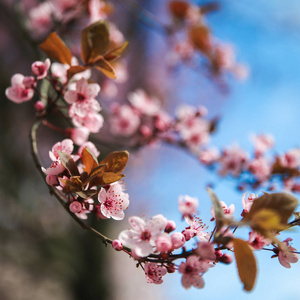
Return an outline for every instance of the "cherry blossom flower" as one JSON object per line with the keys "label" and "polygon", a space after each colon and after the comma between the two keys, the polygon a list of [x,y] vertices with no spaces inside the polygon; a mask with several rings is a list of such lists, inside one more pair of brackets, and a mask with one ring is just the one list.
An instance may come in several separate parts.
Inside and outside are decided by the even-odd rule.
{"label": "cherry blossom flower", "polygon": [[167,219],[161,215],[157,215],[152,217],[148,223],[148,225],[142,218],[135,216],[129,218],[129,221],[132,227],[133,228],[120,232],[119,239],[122,243],[122,244],[132,248],[139,257],[143,257],[147,256],[155,251],[155,244],[157,236],[164,230],[167,224]]}
{"label": "cherry blossom flower", "polygon": [[44,35],[50,31],[53,25],[52,15],[54,11],[54,8],[52,3],[48,1],[46,1],[33,8],[29,11],[29,15],[28,26],[32,32],[33,36],[39,37]]}
{"label": "cherry blossom flower", "polygon": [[225,174],[230,174],[237,177],[245,168],[247,164],[248,159],[248,155],[245,151],[241,149],[236,145],[232,146],[225,149],[224,149],[220,159],[221,168],[218,173],[222,176],[227,175]]}
{"label": "cherry blossom flower", "polygon": [[259,195],[256,195],[252,193],[249,194],[247,198],[246,199],[246,194],[248,193],[244,193],[242,197],[243,212],[242,215],[244,215],[244,213],[248,213],[249,212],[254,200],[259,197],[257,196]]}
{"label": "cherry blossom flower", "polygon": [[262,236],[258,233],[254,231],[252,231],[249,233],[249,237],[248,242],[251,248],[255,250],[259,250],[263,248],[265,246],[270,244],[271,242],[270,240]]}
{"label": "cherry blossom flower", "polygon": [[187,195],[183,196],[180,196],[178,202],[179,206],[178,208],[179,212],[184,216],[182,217],[188,217],[192,218],[193,215],[197,214],[197,208],[199,204],[199,200],[196,198],[191,197]]}
{"label": "cherry blossom flower", "polygon": [[205,149],[202,149],[199,155],[199,159],[202,163],[206,165],[210,165],[214,163],[220,158],[220,154],[218,149],[213,147]]}
{"label": "cherry blossom flower", "polygon": [[162,277],[163,276],[167,274],[167,270],[166,267],[159,265],[156,263],[150,262],[146,262],[144,268],[147,283],[161,284],[163,282]]}
{"label": "cherry blossom flower", "polygon": [[198,242],[197,247],[195,251],[195,252],[201,259],[202,260],[209,260],[213,261],[216,259],[215,250],[212,244],[208,242]]}
{"label": "cherry blossom flower", "polygon": [[249,163],[248,167],[250,172],[256,177],[258,181],[263,182],[267,180],[268,180],[272,170],[272,167],[270,163],[265,157],[261,156],[257,158],[256,158],[252,161]]}
{"label": "cherry blossom flower", "polygon": [[122,136],[128,137],[136,133],[140,125],[140,117],[136,111],[134,109],[127,105],[122,105],[115,109],[115,110],[109,121],[110,123],[110,130],[112,134]]}
{"label": "cherry blossom flower", "polygon": [[185,217],[186,222],[191,226],[184,231],[187,231],[187,234],[183,233],[187,241],[188,232],[189,233],[193,233],[194,237],[196,234],[200,241],[207,242],[209,239],[210,235],[208,232],[204,232],[204,230],[208,229],[208,226],[204,225],[206,224],[203,224],[202,220],[197,217],[189,218]]}
{"label": "cherry blossom flower", "polygon": [[[226,203],[222,201],[220,201],[220,205],[222,206],[225,217],[229,218],[233,218],[233,214],[235,210],[235,208],[234,204],[231,204],[228,208]],[[211,213],[213,217],[211,220],[213,221],[215,218],[215,213],[214,208],[212,205],[211,212]]]}
{"label": "cherry blossom flower", "polygon": [[284,154],[284,155],[279,157],[281,165],[284,167],[291,168],[296,168],[300,166],[300,149],[296,148],[296,149],[289,150],[289,151]]}
{"label": "cherry blossom flower", "polygon": [[49,151],[49,156],[52,161],[53,161],[50,167],[46,169],[42,168],[43,172],[48,175],[58,175],[62,173],[65,169],[65,168],[61,162],[60,157],[59,159],[58,151],[64,152],[70,154],[73,152],[74,145],[73,144],[72,140],[68,139],[65,139],[61,142],[56,143],[52,148],[52,151]]}
{"label": "cherry blossom flower", "polygon": [[94,111],[87,111],[85,115],[82,117],[74,113],[73,106],[71,106],[69,113],[69,114],[72,119],[73,124],[77,127],[81,128],[82,127],[86,127],[90,132],[95,133],[99,132],[101,128],[102,128],[104,123],[104,119],[102,115],[99,114]]}
{"label": "cherry blossom flower", "polygon": [[37,76],[37,80],[40,80],[44,78],[48,75],[48,71],[50,67],[51,63],[49,58],[48,58],[44,61],[46,62],[38,61],[34,62],[31,67],[33,74]]}
{"label": "cherry blossom flower", "polygon": [[169,233],[175,230],[176,228],[176,223],[172,220],[168,220],[165,230],[165,232]]}
{"label": "cherry blossom flower", "polygon": [[13,75],[11,79],[11,86],[6,89],[5,92],[7,98],[14,102],[19,104],[20,103],[31,100],[34,94],[34,90],[31,88],[27,88],[24,83],[24,81],[25,77],[21,74],[17,73],[18,74]]}
{"label": "cherry blossom flower", "polygon": [[260,156],[273,147],[274,143],[274,138],[272,135],[268,134],[263,134],[259,135],[252,135],[252,137],[251,138],[254,144],[255,150],[255,155],[256,157]]}
{"label": "cherry blossom flower", "polygon": [[101,204],[100,209],[102,214],[107,218],[112,218],[116,220],[121,220],[124,218],[125,214],[124,215],[124,210],[128,208],[129,204],[129,198],[128,194],[123,192],[122,185],[117,182],[113,184],[106,190],[105,188],[101,188],[98,195],[98,199]]}
{"label": "cherry blossom flower", "polygon": [[70,89],[66,92],[64,97],[67,103],[72,104],[70,109],[72,116],[76,115],[80,117],[85,117],[86,113],[91,111],[95,112],[99,112],[101,109],[99,103],[95,99],[100,91],[100,87],[97,83],[93,83],[89,84],[86,79],[82,78],[76,83],[76,89]]}
{"label": "cherry blossom flower", "polygon": [[100,154],[100,153],[96,147],[95,144],[90,141],[88,141],[83,144],[82,144],[78,150],[78,153],[80,156],[82,152],[85,147],[88,147],[91,152],[92,150],[92,153],[96,156],[94,157],[98,157]]}
{"label": "cherry blossom flower", "polygon": [[148,96],[142,89],[139,89],[135,91],[128,94],[128,99],[129,101],[132,105],[134,107],[138,110],[143,114],[147,115],[152,116],[156,115],[159,111],[161,106],[160,102],[157,98]]}
{"label": "cherry blossom flower", "polygon": [[74,214],[79,218],[85,220],[88,218],[87,214],[91,213],[93,211],[94,207],[94,200],[92,198],[88,198],[83,201],[82,208],[80,212]]}
{"label": "cherry blossom flower", "polygon": [[273,256],[274,257],[278,255],[278,257],[280,264],[286,268],[291,268],[291,263],[295,263],[298,261],[299,257],[300,256],[296,253],[293,252],[298,250],[291,246],[290,247],[289,242],[293,240],[290,238],[285,239],[278,249],[278,254]]}
{"label": "cherry blossom flower", "polygon": [[194,255],[192,255],[187,258],[186,262],[183,262],[180,264],[178,269],[179,273],[183,274],[181,281],[182,284],[185,289],[189,289],[192,285],[193,286],[200,289],[204,287],[204,281],[202,275],[199,273],[203,273],[207,271],[209,267],[207,263],[202,261],[200,261],[199,257]]}
{"label": "cherry blossom flower", "polygon": [[76,145],[81,145],[87,141],[89,136],[90,132],[88,129],[88,128],[81,126],[83,127],[71,128],[66,129],[66,135],[69,136]]}

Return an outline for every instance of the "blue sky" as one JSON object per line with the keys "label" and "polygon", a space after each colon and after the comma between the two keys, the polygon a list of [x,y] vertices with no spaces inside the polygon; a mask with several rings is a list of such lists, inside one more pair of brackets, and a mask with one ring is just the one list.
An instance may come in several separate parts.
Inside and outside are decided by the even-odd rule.
{"label": "blue sky", "polygon": [[[212,144],[221,147],[238,142],[240,146],[250,151],[252,146],[249,137],[251,133],[272,133],[275,138],[275,146],[277,153],[300,146],[299,114],[300,110],[300,5],[299,1],[269,0],[261,1],[220,1],[222,9],[208,17],[208,22],[215,34],[220,40],[234,43],[238,60],[247,63],[252,74],[246,82],[230,82],[230,93],[225,97],[217,91],[205,90],[205,85],[198,82],[196,77],[187,71],[181,76],[170,79],[168,84],[176,104],[183,96],[189,103],[201,104],[202,99],[204,104],[208,105],[211,115],[221,115],[220,127],[212,140]],[[226,179],[219,181],[216,176],[202,168],[193,157],[169,146],[147,148],[136,154],[132,164],[133,168],[126,180],[129,190],[133,195],[132,201],[138,201],[136,209],[144,212],[148,217],[161,212],[168,218],[176,220],[179,230],[186,226],[180,219],[177,209],[177,200],[179,195],[187,194],[200,198],[200,216],[209,224],[211,202],[205,190],[206,183],[213,180],[216,184],[215,191],[222,201],[236,204],[236,218],[241,210],[241,193],[236,191],[234,182]],[[162,286],[165,299],[181,300],[185,297],[192,299],[264,299],[268,297],[274,299],[299,299],[300,287],[297,283],[300,264],[294,264],[291,269],[285,269],[279,264],[277,259],[270,259],[271,254],[268,252],[256,253],[259,270],[256,287],[251,294],[243,293],[234,262],[231,266],[218,265],[205,274],[206,287],[202,290],[193,289],[186,291],[180,285],[180,275],[170,275],[166,277],[164,286]],[[299,229],[287,234],[294,239],[294,246],[300,250]],[[204,96],[196,103],[198,93]],[[161,45],[160,37],[157,37],[157,45]],[[139,169],[139,176],[133,169]],[[256,191],[259,195],[262,191]]]}

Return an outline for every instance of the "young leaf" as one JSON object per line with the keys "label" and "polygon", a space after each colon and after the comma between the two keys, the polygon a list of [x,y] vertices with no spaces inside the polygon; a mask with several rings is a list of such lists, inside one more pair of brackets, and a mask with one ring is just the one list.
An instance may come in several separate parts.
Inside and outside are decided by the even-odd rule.
{"label": "young leaf", "polygon": [[169,3],[169,9],[172,15],[177,18],[180,19],[184,19],[187,13],[188,9],[190,5],[189,3],[185,1],[174,0]]}
{"label": "young leaf", "polygon": [[119,174],[120,173],[123,171],[126,165],[128,160],[129,154],[127,151],[117,151],[109,154],[106,158],[102,160],[99,164],[106,164],[105,172],[111,172]]}
{"label": "young leaf", "polygon": [[106,61],[103,57],[99,57],[95,63],[93,64],[94,66],[108,77],[112,79],[116,79],[116,77],[115,72],[113,68],[108,61]]}
{"label": "young leaf", "polygon": [[240,279],[244,285],[244,290],[249,291],[253,289],[255,283],[257,272],[256,260],[254,256],[253,252],[248,244],[248,242],[237,238],[233,238],[232,240],[234,248],[234,253],[237,266],[238,272]]}
{"label": "young leaf", "polygon": [[80,175],[79,171],[75,162],[70,154],[64,152],[58,151],[58,154],[64,167],[67,169],[72,176],[80,176]]}
{"label": "young leaf", "polygon": [[104,55],[108,50],[110,42],[109,35],[109,26],[107,21],[100,20],[92,24],[87,27],[82,31],[81,46],[81,53],[82,59],[86,65],[92,63],[96,57],[100,55]]}
{"label": "young leaf", "polygon": [[123,52],[126,48],[128,44],[127,40],[122,46],[115,48],[111,50],[104,55],[104,58],[105,60],[110,62],[120,57]]}
{"label": "young leaf", "polygon": [[209,194],[210,198],[213,203],[214,211],[215,212],[216,226],[217,232],[224,224],[224,212],[222,207],[218,198],[212,189],[208,187],[207,190]]}
{"label": "young leaf", "polygon": [[97,160],[92,153],[87,147],[85,147],[82,152],[81,160],[85,167],[85,173],[86,171],[89,175],[90,174],[92,170],[98,166],[98,164]]}
{"label": "young leaf", "polygon": [[189,32],[189,34],[191,41],[196,49],[197,49],[207,55],[211,48],[210,33],[209,28],[204,25],[198,25],[193,27],[192,27]]}
{"label": "young leaf", "polygon": [[71,65],[72,54],[71,52],[58,35],[54,32],[51,32],[45,41],[40,44],[39,45],[40,49],[44,51],[47,55],[55,59],[59,62],[63,64],[66,64]]}
{"label": "young leaf", "polygon": [[113,183],[123,178],[124,177],[126,177],[122,174],[118,174],[111,172],[105,172],[102,177],[102,185],[105,185]]}
{"label": "young leaf", "polygon": [[292,214],[295,210],[298,204],[298,200],[293,195],[285,193],[274,193],[272,194],[264,193],[264,195],[256,199],[255,200],[249,212],[245,217],[244,220],[251,220],[255,214],[264,209],[272,210],[278,214],[280,218],[280,223],[283,225],[287,225],[288,220]]}

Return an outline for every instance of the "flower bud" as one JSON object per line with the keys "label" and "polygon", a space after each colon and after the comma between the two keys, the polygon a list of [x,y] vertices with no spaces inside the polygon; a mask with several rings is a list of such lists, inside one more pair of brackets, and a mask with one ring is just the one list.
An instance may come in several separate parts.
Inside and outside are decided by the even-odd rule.
{"label": "flower bud", "polygon": [[112,242],[112,247],[117,251],[121,251],[123,250],[123,246],[120,240],[116,239]]}
{"label": "flower bud", "polygon": [[70,203],[69,208],[71,212],[75,213],[79,213],[82,209],[82,205],[81,203],[77,201],[72,201],[74,202]]}
{"label": "flower bud", "polygon": [[176,225],[174,221],[172,220],[168,220],[166,227],[164,231],[167,233],[169,233],[175,230],[176,229]]}
{"label": "flower bud", "polygon": [[183,234],[179,232],[176,232],[172,234],[171,237],[172,244],[174,249],[176,249],[180,248],[185,244],[186,240],[184,234]]}

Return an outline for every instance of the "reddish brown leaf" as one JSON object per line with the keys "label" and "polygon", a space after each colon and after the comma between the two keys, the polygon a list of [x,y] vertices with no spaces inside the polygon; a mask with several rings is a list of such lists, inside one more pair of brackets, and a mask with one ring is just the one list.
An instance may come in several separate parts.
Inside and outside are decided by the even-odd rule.
{"label": "reddish brown leaf", "polygon": [[195,48],[207,55],[211,50],[211,46],[210,33],[209,28],[204,25],[196,25],[198,26],[194,26],[190,29],[189,34],[190,39]]}
{"label": "reddish brown leaf", "polygon": [[66,64],[71,65],[72,54],[71,52],[58,35],[54,32],[52,32],[46,39],[45,41],[40,44],[39,45],[40,49],[44,51],[47,55],[55,59],[59,62],[63,64]]}
{"label": "reddish brown leaf", "polygon": [[97,58],[99,59],[94,63],[94,66],[108,77],[112,79],[116,79],[115,71],[114,70],[110,64],[110,63],[106,61],[102,56],[101,58]]}
{"label": "reddish brown leaf", "polygon": [[118,174],[111,172],[105,172],[102,177],[102,185],[105,185],[113,183],[123,178],[124,177],[126,177],[122,174]]}
{"label": "reddish brown leaf", "polygon": [[277,157],[272,167],[272,174],[279,174],[284,175],[284,174],[290,177],[300,176],[300,172],[298,168],[290,168],[283,166],[282,165],[279,157]]}
{"label": "reddish brown leaf", "polygon": [[87,147],[85,147],[82,152],[82,154],[81,159],[85,167],[85,171],[89,174],[90,174],[92,170],[98,166],[98,164],[97,160],[94,156],[91,151],[89,151]]}
{"label": "reddish brown leaf", "polygon": [[187,13],[189,6],[190,6],[188,2],[184,1],[178,1],[174,0],[169,3],[169,9],[172,15],[177,18],[182,19],[184,19]]}
{"label": "reddish brown leaf", "polygon": [[106,158],[102,160],[99,164],[106,164],[105,172],[111,172],[119,174],[120,173],[123,171],[126,165],[128,160],[129,154],[127,151],[117,151],[109,154]]}
{"label": "reddish brown leaf", "polygon": [[240,239],[234,238],[232,240],[234,248],[234,253],[240,279],[244,285],[244,290],[249,291],[253,289],[255,283],[257,272],[256,260],[254,256],[253,252],[248,244],[248,242]]}
{"label": "reddish brown leaf", "polygon": [[80,174],[76,164],[71,155],[64,152],[58,151],[58,154],[64,167],[67,169],[72,176],[80,176]]}
{"label": "reddish brown leaf", "polygon": [[127,46],[128,44],[127,40],[122,46],[115,48],[106,53],[104,57],[105,60],[110,62],[120,57],[123,52]]}
{"label": "reddish brown leaf", "polygon": [[107,21],[100,20],[92,24],[87,27],[82,31],[81,48],[81,55],[82,59],[87,66],[94,61],[97,56],[103,55],[108,51],[110,42],[109,35],[109,26]]}

